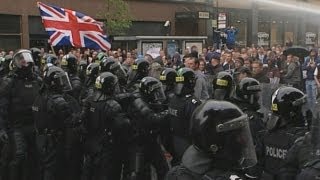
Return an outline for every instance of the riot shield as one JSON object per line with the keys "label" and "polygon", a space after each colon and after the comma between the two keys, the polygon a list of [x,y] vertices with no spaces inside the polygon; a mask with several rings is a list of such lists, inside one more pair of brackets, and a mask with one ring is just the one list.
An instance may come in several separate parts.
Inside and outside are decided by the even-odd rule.
{"label": "riot shield", "polygon": [[315,104],[313,111],[313,116],[311,125],[310,130],[311,128],[311,143],[313,146],[313,150],[314,154],[318,159],[320,156],[320,104],[318,103]]}

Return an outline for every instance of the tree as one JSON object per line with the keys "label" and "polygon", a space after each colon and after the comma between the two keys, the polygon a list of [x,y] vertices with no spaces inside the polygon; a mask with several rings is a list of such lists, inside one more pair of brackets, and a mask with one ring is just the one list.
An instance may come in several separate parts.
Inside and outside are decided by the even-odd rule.
{"label": "tree", "polygon": [[127,30],[131,27],[132,23],[132,18],[129,12],[129,7],[127,3],[123,0],[105,0],[106,4],[104,10],[104,12],[99,13],[101,18],[106,19],[105,23],[107,32],[107,34],[112,35],[121,35],[125,34],[126,30]]}

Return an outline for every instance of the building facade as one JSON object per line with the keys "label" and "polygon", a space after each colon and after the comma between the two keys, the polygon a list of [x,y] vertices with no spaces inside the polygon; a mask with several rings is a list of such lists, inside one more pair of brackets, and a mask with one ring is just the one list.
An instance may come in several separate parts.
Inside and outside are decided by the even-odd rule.
{"label": "building facade", "polygon": [[[224,22],[226,27],[232,25],[240,30],[237,39],[238,45],[244,46],[248,46],[253,43],[265,46],[271,46],[277,44],[283,44],[287,41],[292,41],[296,44],[318,44],[319,38],[319,24],[316,20],[318,15],[303,13],[299,13],[289,8],[279,6],[275,10],[274,6],[261,4],[247,0],[236,1],[226,0],[127,0],[131,14],[133,18],[133,26],[127,31],[127,36],[162,36],[166,35],[177,36],[207,36],[207,45],[212,45],[213,30]],[[27,48],[36,46],[41,47],[48,46],[48,37],[41,23],[41,19],[39,15],[39,11],[36,4],[37,0],[2,0],[2,4],[0,7],[0,49],[10,49]],[[95,18],[100,19],[99,12],[105,11],[106,4],[106,0],[92,0],[88,1],[78,0],[43,0],[43,3],[53,4],[62,7],[78,11]],[[222,14],[226,20],[219,21]],[[168,21],[170,22],[168,26],[163,25]]]}

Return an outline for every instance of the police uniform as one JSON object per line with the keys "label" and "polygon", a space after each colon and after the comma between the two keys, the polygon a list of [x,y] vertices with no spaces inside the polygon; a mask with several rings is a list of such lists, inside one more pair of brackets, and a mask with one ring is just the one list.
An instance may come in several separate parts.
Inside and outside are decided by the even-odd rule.
{"label": "police uniform", "polygon": [[[38,165],[32,163],[37,163],[37,154],[35,141],[32,111],[32,105],[35,98],[39,94],[41,80],[37,76],[31,75],[28,77],[22,77],[14,73],[13,74],[3,79],[2,80],[0,88],[0,128],[4,130],[11,129],[8,133],[10,138],[9,141],[9,145],[14,149],[12,153],[12,159],[9,167],[10,179],[17,180],[22,179],[22,177],[31,178],[31,177],[35,178],[36,169]],[[27,167],[25,162],[29,162]]]}
{"label": "police uniform", "polygon": [[174,151],[173,157],[174,159],[172,163],[175,164],[180,162],[183,154],[186,149],[190,146],[191,142],[189,130],[190,123],[190,119],[193,112],[196,107],[202,103],[196,99],[195,99],[193,95],[187,95],[183,96],[175,96],[171,98],[168,106],[168,110],[170,122],[170,130],[172,134],[173,141]]}
{"label": "police uniform", "polygon": [[130,102],[130,106],[128,108],[128,115],[129,115],[133,125],[135,134],[132,139],[130,150],[131,151],[130,156],[130,166],[131,178],[139,180],[146,180],[150,179],[150,166],[151,164],[155,167],[158,179],[163,179],[169,168],[160,145],[157,140],[159,133],[159,128],[161,124],[166,116],[166,112],[156,112],[151,109],[149,104],[147,103],[142,94],[136,91],[134,94],[134,99]]}

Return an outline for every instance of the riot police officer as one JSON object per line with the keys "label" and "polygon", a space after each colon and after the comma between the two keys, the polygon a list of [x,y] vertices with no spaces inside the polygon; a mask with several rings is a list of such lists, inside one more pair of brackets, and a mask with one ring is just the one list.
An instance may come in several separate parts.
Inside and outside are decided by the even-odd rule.
{"label": "riot police officer", "polygon": [[177,71],[172,68],[165,68],[160,74],[160,80],[163,85],[164,89],[167,99],[167,101],[173,97],[174,95],[174,88],[177,75]]}
{"label": "riot police officer", "polygon": [[115,63],[117,62],[113,59],[115,58],[110,57],[106,57],[100,62],[101,70],[99,71],[104,72],[110,72],[110,66]]}
{"label": "riot police officer", "polygon": [[86,70],[88,65],[86,60],[80,60],[79,64],[79,68],[78,71],[79,77],[81,81],[82,84],[84,84],[86,77]]}
{"label": "riot police officer", "polygon": [[142,78],[147,77],[149,73],[149,69],[150,65],[149,62],[143,59],[138,59],[131,67],[131,68],[128,73],[129,77],[128,78],[128,84],[126,88],[128,92],[132,92],[138,89],[138,85],[139,85]]}
{"label": "riot police officer", "polygon": [[163,122],[167,114],[166,111],[162,111],[157,108],[165,99],[165,97],[162,85],[160,81],[152,77],[144,77],[141,81],[139,89],[134,92],[132,99],[128,108],[128,115],[129,115],[133,125],[135,133],[132,140],[131,150],[130,167],[130,178],[138,180],[149,180],[151,177],[151,173],[150,165],[153,165],[155,167],[158,179],[161,180],[163,179],[169,168],[163,153],[160,145],[157,140],[159,133],[159,128]]}
{"label": "riot police officer", "polygon": [[85,154],[86,160],[84,168],[84,179],[89,180],[101,179],[106,180],[106,179],[115,180],[120,180],[123,163],[127,160],[127,156],[128,143],[130,128],[129,120],[125,116],[119,103],[114,98],[118,84],[118,78],[110,72],[105,72],[96,78],[95,85],[96,91],[88,99],[81,116],[84,122],[84,126],[87,132],[85,139]]}
{"label": "riot police officer", "polygon": [[128,79],[128,75],[125,69],[124,70],[124,66],[119,63],[121,62],[115,62],[110,65],[110,72],[114,74],[118,78],[119,82],[119,92],[122,93],[126,92],[126,88],[125,90],[127,83]]}
{"label": "riot police officer", "polygon": [[233,88],[233,78],[231,74],[227,72],[223,71],[220,71],[215,77],[212,82],[213,88],[213,96],[212,94],[213,99],[220,100],[229,100],[231,97],[232,92]]}
{"label": "riot police officer", "polygon": [[72,110],[64,96],[64,92],[70,91],[72,88],[67,75],[61,68],[54,66],[50,66],[44,71],[43,86],[41,94],[36,99],[32,108],[34,113],[36,131],[37,133],[37,142],[41,159],[41,176],[43,180],[73,179],[77,178],[68,176],[71,167],[67,166],[71,160],[66,153],[67,153],[65,139],[66,141],[66,129],[74,127],[75,119],[73,115]]}
{"label": "riot police officer", "polygon": [[8,144],[14,148],[12,155],[12,159],[9,165],[10,180],[35,179],[37,163],[36,149],[34,129],[34,120],[32,114],[32,105],[35,98],[39,93],[41,82],[40,78],[33,73],[33,61],[31,53],[29,50],[21,49],[14,54],[12,62],[13,68],[12,73],[1,81],[0,92],[0,137],[1,141],[6,142],[8,141],[8,133],[10,138]]}
{"label": "riot police officer", "polygon": [[169,101],[168,108],[169,114],[168,118],[170,119],[170,129],[173,136],[172,139],[174,147],[174,151],[172,165],[180,162],[183,154],[191,142],[189,131],[190,119],[192,114],[194,110],[201,102],[195,98],[193,94],[196,81],[195,75],[194,71],[188,68],[182,68],[177,71],[177,74],[175,88],[175,94]]}
{"label": "riot police officer", "polygon": [[99,72],[99,64],[95,63],[91,63],[87,66],[86,73],[86,77],[83,88],[82,89],[80,94],[80,98],[79,100],[81,104],[83,104],[86,98],[92,95],[94,91],[94,87],[97,76],[98,78]]}
{"label": "riot police officer", "polygon": [[242,111],[248,115],[250,128],[253,139],[255,145],[257,156],[259,161],[256,166],[249,169],[247,173],[249,175],[254,179],[259,179],[262,171],[262,166],[261,161],[263,150],[261,137],[263,136],[265,129],[265,125],[262,119],[262,115],[256,111],[260,109],[259,98],[259,93],[261,89],[260,83],[255,79],[251,78],[244,78],[237,84],[236,89],[231,101],[239,107]]}
{"label": "riot police officer", "polygon": [[77,100],[79,100],[79,98],[82,86],[81,81],[77,73],[78,64],[76,56],[72,55],[73,54],[64,55],[61,61],[61,68],[68,73],[69,78],[72,86],[72,91],[68,92],[71,96],[72,96]]}
{"label": "riot police officer", "polygon": [[239,170],[253,166],[257,162],[254,147],[251,136],[248,119],[247,115],[242,112],[237,106],[229,102],[224,101],[208,100],[195,109],[194,113],[191,119],[191,135],[193,143],[186,151],[183,156],[181,165],[173,168],[167,175],[166,180],[180,180],[217,179],[221,180],[238,179],[242,179],[246,176]]}
{"label": "riot police officer", "polygon": [[303,114],[302,109],[306,102],[306,97],[303,92],[295,88],[291,87],[280,87],[273,93],[272,98],[272,115],[268,118],[267,125],[268,133],[266,133],[263,139],[264,161],[264,170],[261,179],[276,179],[281,177],[280,175],[279,169],[284,165],[286,156],[289,150],[294,143],[299,137],[304,136],[306,129],[304,125]]}

